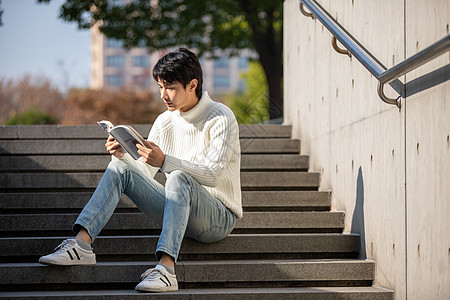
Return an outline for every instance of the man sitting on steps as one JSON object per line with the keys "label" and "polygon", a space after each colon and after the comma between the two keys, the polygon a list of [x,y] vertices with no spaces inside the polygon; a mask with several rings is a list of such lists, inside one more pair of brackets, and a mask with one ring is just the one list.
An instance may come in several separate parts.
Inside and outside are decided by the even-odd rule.
{"label": "man sitting on steps", "polygon": [[[234,115],[228,107],[211,99],[206,91],[202,92],[202,71],[197,55],[186,49],[182,48],[167,54],[158,61],[153,70],[153,76],[159,85],[161,97],[167,107],[167,111],[158,116],[152,127],[144,147],[137,144],[141,158],[137,161],[123,151],[119,144],[110,136],[105,144],[106,148],[112,155],[112,159],[93,195],[80,214],[72,228],[76,235],[75,239],[67,239],[58,246],[55,252],[40,258],[39,262],[48,265],[91,265],[97,262],[91,245],[112,215],[123,193],[127,195],[145,215],[163,226],[156,250],[157,265],[142,274],[141,281],[136,287],[138,291],[161,292],[179,290],[174,269],[184,235],[206,244],[223,239],[232,231],[238,218],[242,217],[242,211],[240,181],[240,151],[238,126]],[[159,169],[166,174],[167,179],[164,187],[153,178]]]}

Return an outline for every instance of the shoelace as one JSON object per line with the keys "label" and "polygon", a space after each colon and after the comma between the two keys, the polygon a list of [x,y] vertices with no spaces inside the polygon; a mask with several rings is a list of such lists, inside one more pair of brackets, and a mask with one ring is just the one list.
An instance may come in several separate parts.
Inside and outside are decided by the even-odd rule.
{"label": "shoelace", "polygon": [[59,253],[67,251],[67,250],[73,246],[73,242],[70,240],[64,240],[61,244],[57,246],[54,250],[55,251]]}
{"label": "shoelace", "polygon": [[146,270],[141,276],[141,280],[153,280],[158,279],[163,275],[161,271],[154,268],[153,268]]}

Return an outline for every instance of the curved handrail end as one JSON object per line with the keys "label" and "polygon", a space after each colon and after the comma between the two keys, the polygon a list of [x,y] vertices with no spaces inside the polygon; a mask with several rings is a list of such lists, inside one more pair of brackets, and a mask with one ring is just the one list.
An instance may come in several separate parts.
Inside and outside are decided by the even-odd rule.
{"label": "curved handrail end", "polygon": [[387,97],[384,93],[384,84],[380,82],[378,82],[378,84],[377,91],[379,96],[382,101],[388,104],[395,105],[399,108],[401,108],[401,96],[399,96],[395,99]]}
{"label": "curved handrail end", "polygon": [[346,55],[351,58],[352,56],[352,55],[347,49],[343,49],[338,46],[337,43],[337,39],[333,34],[332,37],[332,46],[334,50],[340,54],[342,54]]}
{"label": "curved handrail end", "polygon": [[311,12],[307,12],[304,7],[304,4],[300,1],[299,7],[302,14],[306,16],[307,17],[311,17],[314,21],[315,17]]}

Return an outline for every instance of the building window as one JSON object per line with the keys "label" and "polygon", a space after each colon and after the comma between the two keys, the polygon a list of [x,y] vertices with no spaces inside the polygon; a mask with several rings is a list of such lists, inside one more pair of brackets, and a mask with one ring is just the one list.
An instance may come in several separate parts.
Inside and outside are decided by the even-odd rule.
{"label": "building window", "polygon": [[124,82],[123,76],[122,75],[118,75],[114,74],[115,75],[107,75],[106,77],[107,85],[110,86],[119,87],[123,86]]}
{"label": "building window", "polygon": [[107,39],[106,44],[107,48],[122,48],[123,46],[123,41],[114,39]]}
{"label": "building window", "polygon": [[230,85],[230,80],[228,76],[216,75],[215,75],[213,79],[213,83],[215,88],[228,88]]}
{"label": "building window", "polygon": [[136,86],[143,87],[141,88],[146,88],[150,87],[150,78],[149,76],[145,74],[140,74],[142,75],[134,75],[133,78],[133,84]]}
{"label": "building window", "polygon": [[229,66],[229,58],[223,57],[219,58],[214,60],[214,68],[218,69],[219,68],[228,68]]}
{"label": "building window", "polygon": [[115,55],[113,56],[107,56],[107,58],[106,63],[107,67],[115,67],[120,68],[124,66],[124,60],[125,60],[123,55]]}
{"label": "building window", "polygon": [[134,66],[138,67],[142,67],[146,68],[150,66],[150,58],[147,56],[137,56],[133,57],[133,62]]}

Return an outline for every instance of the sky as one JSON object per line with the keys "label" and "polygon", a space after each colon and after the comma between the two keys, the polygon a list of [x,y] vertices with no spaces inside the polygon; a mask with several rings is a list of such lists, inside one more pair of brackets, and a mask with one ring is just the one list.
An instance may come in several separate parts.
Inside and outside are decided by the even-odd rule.
{"label": "sky", "polygon": [[88,87],[90,76],[90,30],[78,30],[76,24],[64,22],[58,18],[58,12],[63,0],[52,0],[50,4],[37,4],[35,0],[0,0],[0,7],[4,12],[2,16],[3,26],[0,26],[0,78],[12,79],[20,79],[26,74],[36,77],[47,77],[63,91],[73,87]]}

